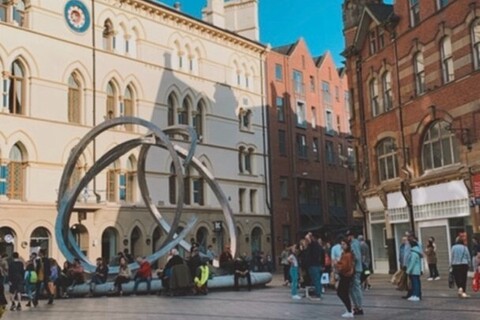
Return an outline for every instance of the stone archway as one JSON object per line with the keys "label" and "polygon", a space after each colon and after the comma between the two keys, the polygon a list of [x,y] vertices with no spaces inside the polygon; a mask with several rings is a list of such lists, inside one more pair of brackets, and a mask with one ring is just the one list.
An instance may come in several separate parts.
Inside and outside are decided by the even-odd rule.
{"label": "stone archway", "polygon": [[144,242],[144,236],[139,227],[135,226],[131,233],[130,240],[130,251],[131,255],[135,258],[138,256],[143,256]]}
{"label": "stone archway", "polygon": [[41,249],[42,249],[46,250],[47,254],[47,256],[49,256],[50,248],[50,243],[51,237],[50,233],[46,228],[42,227],[37,227],[32,233],[30,237],[30,252],[37,252]]}
{"label": "stone archway", "polygon": [[77,223],[79,224],[74,224],[70,229],[76,242],[79,247],[81,252],[86,256],[88,257],[89,245],[89,234],[87,229],[84,225]]}
{"label": "stone archway", "polygon": [[118,251],[118,241],[119,237],[118,232],[114,227],[108,227],[103,231],[102,236],[101,252],[102,256],[107,262],[111,262],[111,260],[115,258]]}
{"label": "stone archway", "polygon": [[17,239],[17,237],[15,231],[9,227],[4,227],[0,228],[0,252],[2,253],[6,253],[10,258],[15,249],[15,239]]}

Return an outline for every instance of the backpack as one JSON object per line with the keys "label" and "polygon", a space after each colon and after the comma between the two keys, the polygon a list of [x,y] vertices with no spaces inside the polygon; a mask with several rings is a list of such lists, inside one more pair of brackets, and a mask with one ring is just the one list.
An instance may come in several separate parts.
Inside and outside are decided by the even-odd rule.
{"label": "backpack", "polygon": [[33,271],[29,271],[29,275],[28,280],[30,284],[36,284],[38,280],[37,274],[36,272],[32,270]]}

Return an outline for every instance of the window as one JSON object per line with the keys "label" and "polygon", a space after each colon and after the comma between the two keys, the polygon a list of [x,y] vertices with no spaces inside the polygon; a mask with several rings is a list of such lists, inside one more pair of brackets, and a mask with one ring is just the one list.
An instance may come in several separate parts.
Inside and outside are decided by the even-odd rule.
{"label": "window", "polygon": [[437,2],[438,6],[438,9],[440,9],[448,5],[449,1],[447,0],[437,0],[438,4]]}
{"label": "window", "polygon": [[415,80],[415,84],[416,94],[419,95],[425,92],[425,78],[424,65],[423,54],[419,51],[414,57],[414,66]]}
{"label": "window", "polygon": [[283,80],[283,69],[281,64],[275,64],[275,79],[279,81]]}
{"label": "window", "polygon": [[376,32],[375,30],[371,30],[369,34],[369,52],[371,56],[377,52],[377,37]]}
{"label": "window", "polygon": [[339,165],[343,165],[344,163],[343,164],[344,159],[343,152],[343,145],[340,143],[338,143],[337,146],[337,152],[339,163],[338,161]]}
{"label": "window", "polygon": [[316,109],[315,107],[311,107],[311,125],[313,129],[315,129],[317,125],[317,118]]}
{"label": "window", "polygon": [[109,51],[113,51],[115,48],[114,40],[114,36],[115,32],[111,20],[107,19],[104,23],[103,32],[103,49]]}
{"label": "window", "polygon": [[277,120],[281,122],[284,122],[285,120],[285,113],[284,98],[282,97],[278,97],[276,98],[277,116]]}
{"label": "window", "polygon": [[116,202],[118,198],[117,198],[119,187],[119,172],[118,165],[115,161],[115,163],[111,164],[107,172],[107,189],[106,187],[107,193],[107,201],[112,202]]}
{"label": "window", "polygon": [[6,195],[9,199],[22,200],[24,199],[25,182],[25,171],[27,166],[26,162],[26,158],[21,146],[19,144],[15,144],[12,148],[9,155],[9,161],[8,166],[6,172]]}
{"label": "window", "polygon": [[392,179],[398,177],[398,171],[397,148],[396,150],[394,139],[390,138],[386,138],[379,142],[376,148],[377,155],[378,169],[379,172],[378,175],[380,181],[384,181]]}
{"label": "window", "polygon": [[241,213],[245,211],[245,202],[246,190],[245,188],[241,188],[240,187],[238,196],[239,198],[239,212],[241,212]]}
{"label": "window", "polygon": [[355,166],[356,162],[355,157],[355,153],[353,148],[351,147],[347,147],[347,154],[348,168],[353,170]]}
{"label": "window", "polygon": [[297,134],[296,137],[297,152],[297,156],[300,158],[306,159],[308,155],[307,153],[307,149],[306,136],[301,134]]}
{"label": "window", "polygon": [[331,99],[330,86],[329,82],[323,81],[322,82],[322,95],[324,104],[329,104],[331,103]]}
{"label": "window", "polygon": [[191,112],[193,113],[192,114],[193,126],[196,132],[198,140],[201,141],[203,140],[203,120],[204,110],[206,110],[205,103],[206,102],[202,99],[197,103],[197,108]]}
{"label": "window", "polygon": [[279,184],[280,192],[280,196],[283,200],[284,199],[288,198],[288,178],[286,177],[280,177]]}
{"label": "window", "polygon": [[310,76],[310,90],[311,92],[315,92],[315,80],[314,76]]}
{"label": "window", "polygon": [[183,101],[182,103],[182,107],[178,109],[177,110],[177,123],[180,124],[185,125],[189,125],[189,112],[191,109],[191,102],[190,98],[186,97]]}
{"label": "window", "polygon": [[410,4],[410,25],[413,27],[419,24],[420,20],[420,15],[419,0],[409,0]]}
{"label": "window", "polygon": [[[133,117],[134,115],[134,98],[133,91],[131,87],[132,86],[127,86],[127,87],[124,93],[123,108],[123,115],[129,117]],[[127,131],[133,131],[133,125],[131,124],[126,124],[125,126]]]}
{"label": "window", "polygon": [[120,173],[119,176],[119,200],[122,201],[126,201],[126,174],[124,173]]}
{"label": "window", "polygon": [[116,117],[116,107],[115,107],[117,103],[116,100],[117,95],[116,92],[116,88],[114,85],[112,81],[110,81],[107,86],[107,96],[106,111],[106,115],[107,119],[111,119],[115,117]]}
{"label": "window", "polygon": [[256,211],[257,194],[257,190],[251,189],[250,192],[250,213],[255,213]]}
{"label": "window", "polygon": [[388,71],[383,74],[382,79],[383,96],[384,110],[386,111],[390,110],[393,107],[392,98],[391,75]]}
{"label": "window", "polygon": [[279,155],[285,156],[286,154],[286,134],[284,130],[279,130],[278,133]]}
{"label": "window", "polygon": [[25,3],[23,0],[19,0],[13,7],[13,22],[19,26],[24,26],[25,20]]}
{"label": "window", "polygon": [[294,69],[293,74],[294,88],[294,92],[297,94],[303,95],[304,93],[304,92],[303,73],[301,71],[295,70]]}
{"label": "window", "polygon": [[244,159],[245,147],[241,146],[238,151],[238,165],[239,173],[243,173],[244,171]]}
{"label": "window", "polygon": [[248,109],[241,109],[239,114],[240,128],[242,130],[250,130],[251,122],[252,111]]}
{"label": "window", "polygon": [[193,203],[203,206],[204,204],[204,182],[203,178],[199,177],[195,177],[192,179],[193,189]]}
{"label": "window", "polygon": [[174,164],[172,163],[170,167],[169,184],[169,200],[170,204],[176,204],[176,176]]}
{"label": "window", "polygon": [[127,167],[125,189],[125,194],[126,192],[125,198],[126,202],[130,203],[134,203],[136,199],[136,162],[134,157],[130,156],[127,163]]}
{"label": "window", "polygon": [[1,164],[0,167],[0,196],[5,195],[6,195],[7,189],[7,180],[8,166],[5,164]]}
{"label": "window", "polygon": [[168,126],[173,126],[175,123],[174,118],[175,120],[175,112],[177,108],[178,104],[178,102],[177,98],[175,94],[171,93],[168,97],[168,104],[167,109],[168,107],[168,113],[167,118]]}
{"label": "window", "polygon": [[339,101],[340,97],[340,90],[338,86],[335,86],[335,97],[336,101]]}
{"label": "window", "polygon": [[25,76],[25,69],[23,65],[19,60],[15,60],[12,64],[11,73],[8,79],[8,109],[10,113],[15,114],[24,114],[25,112],[24,108],[26,83]]}
{"label": "window", "polygon": [[450,125],[444,121],[437,121],[430,127],[425,135],[423,142],[422,151],[423,170],[435,169],[457,163],[459,161],[457,144],[454,133],[446,129]]}
{"label": "window", "polygon": [[330,110],[326,110],[326,121],[325,125],[326,131],[327,134],[332,135],[334,134],[333,114],[334,113]]}
{"label": "window", "polygon": [[372,113],[373,116],[377,116],[381,113],[380,106],[378,99],[378,82],[376,78],[373,78],[369,83],[370,102]]}
{"label": "window", "polygon": [[472,43],[473,47],[474,67],[476,69],[480,69],[480,19],[477,19],[473,22],[472,27]]}
{"label": "window", "polygon": [[252,162],[254,150],[251,148],[249,148],[245,154],[245,171],[250,174],[254,173],[253,172],[252,166]]}
{"label": "window", "polygon": [[326,153],[326,158],[327,164],[332,165],[336,164],[335,163],[334,149],[333,142],[327,140],[325,145]]}
{"label": "window", "polygon": [[454,70],[452,54],[452,48],[451,44],[450,37],[447,36],[442,39],[441,44],[441,48],[442,70],[444,84],[450,82],[454,80]]}
{"label": "window", "polygon": [[306,122],[305,105],[303,102],[297,101],[296,107],[296,111],[297,127],[300,127],[305,128],[306,126]]}
{"label": "window", "polygon": [[320,160],[319,147],[319,139],[317,138],[313,138],[312,149],[313,154],[315,162]]}
{"label": "window", "polygon": [[8,7],[6,2],[2,0],[1,2],[0,0],[0,21],[6,22],[7,20],[7,13]]}
{"label": "window", "polygon": [[252,148],[248,148],[248,149],[243,146],[240,146],[238,152],[238,158],[239,172],[241,173],[248,174],[252,174],[253,172],[252,166],[252,162],[254,151]]}
{"label": "window", "polygon": [[385,35],[384,28],[379,27],[378,30],[378,46],[379,50],[384,48],[385,46]]}
{"label": "window", "polygon": [[329,212],[332,217],[339,218],[346,218],[346,192],[344,184],[332,183],[327,183],[327,192]]}
{"label": "window", "polygon": [[68,80],[68,121],[74,123],[80,123],[81,113],[81,85],[79,79],[78,74],[74,72],[70,76]]}

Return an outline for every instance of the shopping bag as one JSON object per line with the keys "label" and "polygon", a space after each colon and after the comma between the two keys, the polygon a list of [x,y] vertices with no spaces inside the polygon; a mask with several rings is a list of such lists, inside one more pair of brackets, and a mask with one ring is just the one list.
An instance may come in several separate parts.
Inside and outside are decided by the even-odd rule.
{"label": "shopping bag", "polygon": [[480,272],[478,271],[476,271],[473,278],[472,285],[472,289],[474,292],[478,292],[480,289]]}
{"label": "shopping bag", "polygon": [[323,284],[327,285],[331,282],[330,281],[329,273],[323,273],[321,277],[321,284]]}

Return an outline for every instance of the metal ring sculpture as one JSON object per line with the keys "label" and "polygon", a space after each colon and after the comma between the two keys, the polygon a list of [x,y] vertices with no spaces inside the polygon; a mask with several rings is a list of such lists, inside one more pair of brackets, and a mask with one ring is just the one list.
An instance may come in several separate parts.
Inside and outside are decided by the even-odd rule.
{"label": "metal ring sculpture", "polygon": [[[142,197],[151,215],[167,234],[158,251],[147,257],[148,262],[152,262],[165,255],[173,248],[179,244],[189,252],[191,245],[184,240],[185,236],[192,230],[198,220],[194,215],[179,235],[175,233],[179,224],[183,207],[184,193],[184,170],[190,166],[196,170],[208,184],[217,198],[221,206],[230,237],[232,252],[235,256],[236,242],[236,232],[233,214],[226,197],[212,174],[194,155],[197,139],[196,131],[191,127],[180,125],[169,127],[163,131],[153,123],[136,117],[121,117],[105,121],[88,132],[71,151],[60,181],[57,205],[58,213],[55,226],[55,236],[60,250],[67,260],[72,261],[75,257],[80,260],[86,271],[94,272],[96,268],[81,251],[69,227],[69,223],[76,200],[82,191],[94,177],[120,157],[135,148],[141,146],[137,167],[137,178]],[[152,145],[168,151],[171,156],[176,176],[177,195],[175,216],[171,224],[165,219],[151,200],[145,175],[145,166],[148,151]],[[126,141],[114,147],[97,160],[93,165],[76,184],[70,185],[71,178],[78,160],[90,142],[106,130],[120,125],[136,125],[144,127],[151,132],[146,135]],[[191,144],[189,150],[172,143],[168,137],[169,134],[177,134],[190,137]],[[118,273],[118,267],[109,267],[109,273]],[[132,268],[137,268],[137,264],[132,264]],[[180,162],[180,158],[183,159],[183,167]]]}

